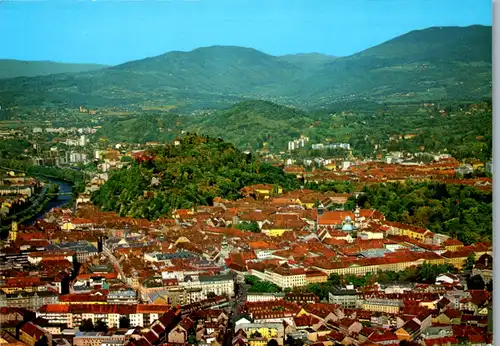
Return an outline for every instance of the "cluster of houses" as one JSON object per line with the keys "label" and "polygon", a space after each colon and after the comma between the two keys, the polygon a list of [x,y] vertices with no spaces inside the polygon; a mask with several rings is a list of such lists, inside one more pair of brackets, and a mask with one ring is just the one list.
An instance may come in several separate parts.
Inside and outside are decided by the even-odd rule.
{"label": "cluster of houses", "polygon": [[6,215],[11,214],[13,210],[20,210],[26,207],[36,195],[36,194],[40,189],[43,183],[32,177],[28,177],[23,175],[17,174],[12,171],[4,173],[0,177],[0,214]]}
{"label": "cluster of houses", "polygon": [[[387,271],[400,271],[425,264],[450,264],[459,270],[471,256],[477,261],[471,273],[487,283],[492,279],[491,244],[483,243],[468,245],[443,234],[436,234],[426,229],[389,221],[379,211],[365,209],[343,210],[351,195],[318,192],[304,189],[284,193],[279,186],[259,184],[242,189],[242,199],[232,201],[216,198],[213,205],[175,211],[171,217],[152,221],[122,217],[112,212],[103,212],[93,206],[86,195],[79,196],[76,210],[55,209],[33,225],[12,227],[8,245],[0,251],[0,300],[5,308],[0,315],[2,330],[20,343],[32,346],[44,336],[56,343],[68,342],[80,345],[103,345],[224,344],[262,346],[273,340],[280,345],[294,341],[308,344],[337,345],[396,344],[403,340],[419,342],[426,345],[452,345],[464,340],[473,344],[488,343],[488,320],[491,295],[486,289],[469,289],[462,278],[451,274],[439,276],[435,283],[407,287],[375,285],[366,287],[331,287],[328,297],[322,299],[306,291],[314,284],[326,284],[331,274],[359,276]],[[286,294],[239,293],[247,275],[272,283]],[[87,331],[89,320],[95,328]]]}
{"label": "cluster of houses", "polygon": [[[438,158],[430,163],[414,162],[408,163],[396,161],[389,161],[385,162],[377,161],[352,161],[329,159],[314,159],[304,161],[303,166],[294,164],[289,160],[283,169],[286,174],[294,175],[307,182],[314,182],[319,183],[331,181],[348,181],[359,184],[373,184],[385,182],[404,182],[410,179],[414,181],[437,181],[448,184],[457,184],[473,186],[481,190],[487,191],[491,191],[492,187],[492,178],[482,177],[467,179],[463,179],[458,177],[486,168],[484,164],[480,162],[463,165],[455,159],[451,157]],[[312,162],[323,169],[315,169],[308,171],[306,167],[311,166]]]}

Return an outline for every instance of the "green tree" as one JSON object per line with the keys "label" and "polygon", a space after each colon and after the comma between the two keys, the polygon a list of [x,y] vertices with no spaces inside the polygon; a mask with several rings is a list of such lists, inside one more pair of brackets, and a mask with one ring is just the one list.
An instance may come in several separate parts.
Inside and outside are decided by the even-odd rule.
{"label": "green tree", "polygon": [[339,286],[341,283],[341,278],[339,274],[333,273],[328,278],[328,283],[334,286]]}
{"label": "green tree", "polygon": [[253,222],[241,222],[235,227],[238,229],[255,233],[260,233],[260,229],[258,224],[259,223],[251,221]]}
{"label": "green tree", "polygon": [[106,332],[108,331],[108,327],[107,325],[104,321],[100,320],[96,323],[94,330],[94,331],[99,332]]}
{"label": "green tree", "polygon": [[469,271],[473,269],[476,261],[474,253],[470,253],[464,262],[462,269],[465,271]]}
{"label": "green tree", "polygon": [[119,328],[130,328],[130,319],[126,316],[121,316],[119,320]]}
{"label": "green tree", "polygon": [[267,344],[267,346],[277,346],[279,345],[277,341],[275,339],[271,339]]}
{"label": "green tree", "polygon": [[79,328],[80,331],[83,332],[90,332],[94,331],[94,325],[91,319],[86,319],[84,320],[83,320]]}

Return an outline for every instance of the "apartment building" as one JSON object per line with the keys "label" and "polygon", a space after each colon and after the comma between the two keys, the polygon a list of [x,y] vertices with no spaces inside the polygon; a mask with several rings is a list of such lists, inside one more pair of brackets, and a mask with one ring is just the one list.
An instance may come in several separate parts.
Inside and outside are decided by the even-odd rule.
{"label": "apartment building", "polygon": [[148,326],[157,319],[164,313],[168,311],[169,307],[165,305],[146,305],[140,304],[136,305],[100,304],[76,305],[48,305],[44,306],[37,311],[36,315],[49,321],[50,324],[67,324],[69,328],[79,327],[83,320],[90,319],[94,324],[100,320],[106,323],[109,328],[118,328],[120,318],[124,316],[128,317],[132,326]]}
{"label": "apartment building", "polygon": [[123,345],[125,341],[126,335],[126,331],[120,330],[103,333],[105,332],[77,332],[73,339],[73,346],[100,346],[104,344],[108,344],[113,343],[117,345]]}

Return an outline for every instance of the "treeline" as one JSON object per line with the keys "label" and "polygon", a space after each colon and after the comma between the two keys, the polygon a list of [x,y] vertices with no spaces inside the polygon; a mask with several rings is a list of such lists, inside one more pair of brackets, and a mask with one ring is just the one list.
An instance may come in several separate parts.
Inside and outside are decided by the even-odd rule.
{"label": "treeline", "polygon": [[252,275],[246,275],[245,278],[245,284],[249,285],[248,292],[253,293],[278,293],[282,291],[280,287],[270,282],[261,280],[257,277]]}
{"label": "treeline", "polygon": [[409,181],[405,184],[397,183],[390,183],[367,186],[363,190],[364,194],[359,196],[357,203],[365,208],[374,208],[382,212],[388,220],[401,222],[426,228],[436,233],[442,233],[458,239],[466,244],[484,241],[492,239],[492,192],[483,192],[471,186],[435,183],[418,183]]}
{"label": "treeline", "polygon": [[293,153],[294,157],[342,156],[346,154],[339,150],[312,151],[310,145],[314,143],[342,142],[351,144],[354,156],[371,157],[375,154],[383,154],[385,150],[415,152],[448,152],[458,159],[476,158],[485,161],[491,159],[492,137],[492,118],[491,101],[485,102],[451,103],[430,105],[421,103],[385,104],[356,104],[342,103],[331,109],[307,113],[296,108],[282,106],[271,102],[255,100],[246,100],[223,110],[219,110],[207,115],[180,116],[175,109],[170,112],[136,110],[127,116],[109,117],[103,122],[99,135],[118,142],[123,141],[141,143],[148,141],[168,141],[183,131],[197,132],[229,141],[239,148],[256,150],[266,148],[274,152],[287,150],[287,142],[298,138],[302,135],[308,136],[310,140],[303,149]]}
{"label": "treeline", "polygon": [[[357,114],[345,116],[337,116],[334,122],[341,132],[348,133],[349,141],[354,150],[354,155],[367,156],[372,156],[374,152],[382,153],[382,150],[416,152],[424,151],[431,152],[448,152],[458,159],[477,158],[484,162],[490,160],[492,155],[492,118],[491,101],[479,103],[461,103],[441,105],[437,104],[431,107],[425,107],[405,104],[397,106],[393,105],[380,108],[376,111],[366,114]],[[388,139],[392,136],[397,137],[393,140]],[[398,140],[397,136],[404,136]]]}
{"label": "treeline", "polygon": [[328,281],[324,283],[318,283],[310,284],[304,288],[299,288],[298,290],[304,290],[315,294],[322,300],[327,300],[329,292],[333,292],[336,287],[352,284],[355,288],[362,288],[368,285],[372,285],[376,283],[389,283],[402,282],[409,283],[413,282],[426,283],[435,283],[436,278],[441,274],[448,273],[458,273],[457,269],[451,265],[447,264],[437,265],[426,262],[419,266],[413,266],[401,271],[384,271],[377,273],[368,273],[361,276],[357,276],[352,274],[346,275],[333,274],[328,277]]}

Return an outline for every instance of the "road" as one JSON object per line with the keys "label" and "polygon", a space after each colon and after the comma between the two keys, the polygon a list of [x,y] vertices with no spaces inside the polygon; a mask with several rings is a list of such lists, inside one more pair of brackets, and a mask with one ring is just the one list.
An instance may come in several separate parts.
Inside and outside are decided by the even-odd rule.
{"label": "road", "polygon": [[242,283],[244,284],[236,284],[238,285],[238,289],[235,298],[235,303],[234,310],[233,310],[236,314],[237,315],[241,314],[243,312],[243,308],[246,301],[249,285]]}
{"label": "road", "polygon": [[223,339],[222,346],[231,346],[235,331],[235,319],[243,312],[243,308],[246,301],[247,292],[249,286],[245,284],[236,284],[235,296],[230,308],[229,319],[228,325]]}

